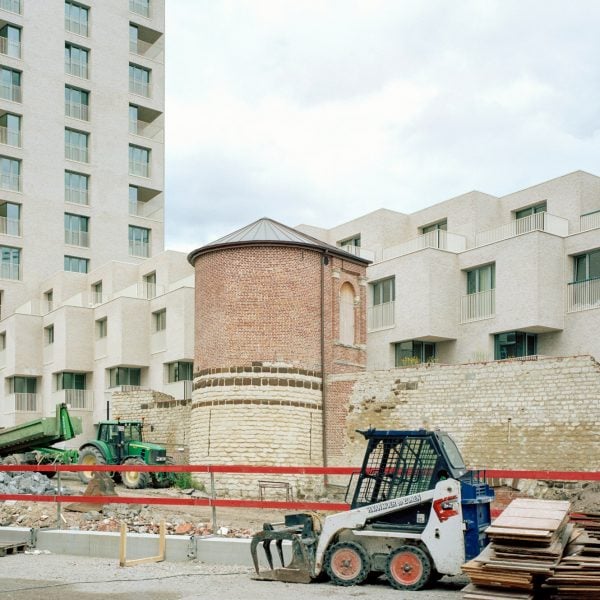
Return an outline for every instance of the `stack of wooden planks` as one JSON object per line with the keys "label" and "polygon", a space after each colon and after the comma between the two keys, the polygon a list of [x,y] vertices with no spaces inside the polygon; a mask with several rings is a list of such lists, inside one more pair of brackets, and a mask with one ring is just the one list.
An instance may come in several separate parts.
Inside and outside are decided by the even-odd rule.
{"label": "stack of wooden planks", "polygon": [[463,599],[468,600],[492,600],[501,599],[530,600],[535,597],[545,579],[553,574],[573,529],[573,525],[569,524],[568,514],[570,503],[565,501],[553,501],[529,499],[515,499],[511,503],[486,531],[491,543],[480,555],[463,566],[463,571],[469,575],[472,585],[463,590]]}
{"label": "stack of wooden planks", "polygon": [[555,574],[547,580],[543,587],[551,600],[573,600],[596,599],[600,598],[600,513],[572,513],[570,519],[577,526],[572,533],[562,559],[555,570]]}

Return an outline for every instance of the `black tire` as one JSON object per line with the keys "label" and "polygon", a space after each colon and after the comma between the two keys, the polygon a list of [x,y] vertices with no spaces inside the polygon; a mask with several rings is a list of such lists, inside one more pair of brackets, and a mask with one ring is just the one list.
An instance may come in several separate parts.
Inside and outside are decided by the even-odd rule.
{"label": "black tire", "polygon": [[[83,465],[106,465],[106,459],[96,447],[89,446],[82,449],[79,453],[78,464]],[[93,471],[79,471],[78,473],[81,481],[86,484],[90,482],[93,477],[94,473]]]}
{"label": "black tire", "polygon": [[[147,487],[150,481],[150,473],[146,472],[128,471],[122,471],[121,476],[123,484],[129,489],[143,489]],[[122,465],[145,465],[146,463],[141,458],[127,458],[122,463]]]}
{"label": "black tire", "polygon": [[325,557],[325,569],[330,579],[335,585],[344,586],[350,586],[357,585],[365,581],[370,571],[370,560],[368,555],[364,548],[359,544],[354,542],[339,542],[329,547]]}
{"label": "black tire", "polygon": [[[175,472],[154,472],[150,474],[151,476],[153,487],[158,488],[166,488],[170,487],[174,484],[175,478]],[[171,457],[167,457],[165,464],[169,466],[174,465],[174,461]]]}
{"label": "black tire", "polygon": [[395,588],[401,590],[419,590],[426,586],[430,580],[432,569],[431,560],[428,554],[420,548],[416,546],[404,545],[391,552],[386,563],[386,576],[391,585]]}

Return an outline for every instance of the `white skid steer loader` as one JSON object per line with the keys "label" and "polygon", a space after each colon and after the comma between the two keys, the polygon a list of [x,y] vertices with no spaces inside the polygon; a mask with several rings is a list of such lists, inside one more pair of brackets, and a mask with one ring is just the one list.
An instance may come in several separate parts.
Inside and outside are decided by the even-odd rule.
{"label": "white skid steer loader", "polygon": [[[369,429],[361,432],[368,442],[365,458],[355,486],[350,510],[325,517],[320,530],[311,514],[288,514],[282,524],[267,524],[252,538],[251,549],[257,579],[308,583],[326,573],[334,584],[348,586],[360,584],[371,574],[380,575],[384,573],[393,587],[406,590],[418,590],[446,575],[459,574],[464,561],[478,555],[488,542],[483,530],[490,524],[490,505],[495,495],[479,472],[467,472],[459,450],[448,434],[438,431],[394,431]],[[259,566],[258,547],[261,542],[271,570],[261,572]],[[292,561],[285,567],[282,544],[285,539],[292,542]],[[275,540],[282,567],[274,570],[270,545]],[[352,487],[352,478],[348,486],[347,497]]]}

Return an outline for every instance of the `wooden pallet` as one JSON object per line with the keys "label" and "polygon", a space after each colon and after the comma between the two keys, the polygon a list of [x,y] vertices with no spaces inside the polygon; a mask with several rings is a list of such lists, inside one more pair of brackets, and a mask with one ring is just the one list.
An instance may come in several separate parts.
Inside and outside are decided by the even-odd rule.
{"label": "wooden pallet", "polygon": [[21,541],[19,542],[0,542],[0,558],[10,554],[14,554],[21,553],[28,549],[29,545],[28,542]]}

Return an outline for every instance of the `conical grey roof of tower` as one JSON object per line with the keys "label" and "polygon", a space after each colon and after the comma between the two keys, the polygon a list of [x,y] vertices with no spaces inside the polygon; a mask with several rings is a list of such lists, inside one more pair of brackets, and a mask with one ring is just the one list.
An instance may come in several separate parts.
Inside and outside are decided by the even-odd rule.
{"label": "conical grey roof of tower", "polygon": [[193,265],[198,256],[221,248],[248,245],[272,245],[297,246],[318,249],[324,253],[336,255],[342,258],[363,264],[370,264],[368,260],[358,257],[339,248],[328,244],[317,239],[269,218],[262,218],[254,222],[193,251],[188,256],[188,261]]}

